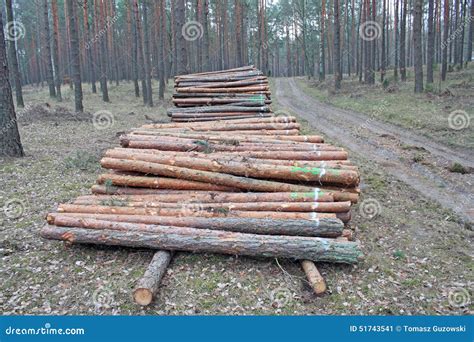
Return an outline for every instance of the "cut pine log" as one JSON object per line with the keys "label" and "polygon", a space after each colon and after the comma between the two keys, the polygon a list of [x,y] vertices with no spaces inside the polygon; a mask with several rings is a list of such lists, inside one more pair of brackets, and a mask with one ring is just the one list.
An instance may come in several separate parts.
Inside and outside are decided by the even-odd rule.
{"label": "cut pine log", "polygon": [[146,306],[150,304],[158,290],[159,285],[172,258],[172,253],[168,251],[157,251],[154,255],[142,278],[141,277],[133,293],[133,296],[136,303],[143,306]]}
{"label": "cut pine log", "polygon": [[334,238],[341,236],[348,235],[343,228],[344,224],[338,218],[321,218],[317,220],[302,220],[261,218],[263,219],[231,217],[224,218],[216,217],[212,218],[185,216],[181,217],[169,216],[125,215],[103,214],[71,213],[50,213],[47,218],[48,223],[58,226],[103,229],[110,229],[114,230],[115,225],[114,222],[123,222],[136,224],[133,229],[141,231],[156,232],[153,225],[166,226],[185,227],[255,234],[323,237]]}
{"label": "cut pine log", "polygon": [[40,233],[43,238],[65,241],[72,243],[78,243],[110,245],[167,250],[178,250],[194,252],[204,252],[252,256],[275,257],[310,260],[320,262],[328,262],[352,264],[359,262],[363,256],[359,244],[355,242],[341,242],[331,239],[312,237],[286,236],[279,236],[248,234],[179,227],[167,227],[156,233],[148,233],[129,231],[126,223],[118,223],[123,226],[125,231],[103,229],[99,230],[67,227],[59,227],[47,225],[42,228]]}
{"label": "cut pine log", "polygon": [[[100,175],[97,180],[98,184],[103,184],[114,186],[118,186],[141,187],[153,189],[163,189],[186,190],[197,190],[220,191],[234,191],[237,189],[208,183],[189,181],[184,181],[179,179],[159,177],[132,176],[124,175],[119,175],[110,173]],[[113,189],[109,186],[111,192]]]}

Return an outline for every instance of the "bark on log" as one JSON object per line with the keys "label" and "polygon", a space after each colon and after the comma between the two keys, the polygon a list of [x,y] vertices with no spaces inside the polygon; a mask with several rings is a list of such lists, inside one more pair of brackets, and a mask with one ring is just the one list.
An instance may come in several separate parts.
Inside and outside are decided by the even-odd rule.
{"label": "bark on log", "polygon": [[[58,208],[58,212],[63,213],[80,213],[103,214],[126,215],[140,215],[163,216],[186,217],[231,217],[254,218],[283,219],[318,220],[324,218],[334,218],[340,216],[344,217],[344,213],[336,213],[296,212],[253,211],[226,210],[218,211],[214,211],[200,210],[200,208],[184,204],[181,208],[142,208],[98,205],[88,205],[60,204]],[[343,222],[345,221],[341,218]]]}
{"label": "bark on log", "polygon": [[334,200],[332,195],[322,190],[315,189],[313,192],[302,193],[296,192],[252,193],[207,192],[183,191],[151,195],[130,195],[126,196],[120,195],[87,195],[78,197],[76,201],[141,201],[156,201],[165,203],[169,203],[187,201],[195,201],[201,203],[245,202],[325,202],[333,202]]}
{"label": "bark on log", "polygon": [[335,238],[348,233],[343,229],[344,225],[338,218],[323,218],[316,220],[293,220],[262,218],[264,219],[230,217],[226,218],[186,217],[133,215],[97,214],[77,213],[50,213],[47,218],[48,223],[58,226],[71,227],[114,229],[114,222],[134,223],[138,225],[133,229],[144,231],[155,232],[152,225],[186,227],[191,227],[199,229],[205,229],[256,234],[272,235],[306,236]]}
{"label": "bark on log", "polygon": [[[199,207],[199,210],[212,211],[228,211],[232,210],[243,211],[266,211],[289,212],[309,212],[332,213],[344,213],[349,211],[351,206],[351,202],[314,202],[310,203],[306,202],[260,202],[256,203],[252,202],[234,202],[212,203],[202,203],[198,201],[194,202],[184,202],[185,205]],[[170,203],[159,201],[117,201],[113,201],[76,200],[73,204],[82,205],[106,205],[126,207],[137,208],[182,208],[184,203]]]}
{"label": "bark on log", "polygon": [[308,260],[302,260],[301,263],[303,269],[307,277],[309,283],[313,289],[316,295],[322,295],[326,290],[327,289],[326,284],[324,279],[321,275],[315,264],[312,261]]}
{"label": "bark on log", "polygon": [[[112,186],[119,186],[142,187],[154,189],[163,189],[186,190],[198,190],[221,191],[234,191],[236,188],[227,187],[214,184],[199,182],[182,180],[170,178],[156,177],[129,176],[125,175],[118,175],[109,173],[100,175],[97,180],[98,184],[106,184],[110,182]],[[113,192],[113,189],[109,190]]]}
{"label": "bark on log", "polygon": [[172,258],[172,252],[166,251],[157,251],[154,255],[143,276],[139,281],[133,293],[133,296],[136,303],[143,306],[146,306],[150,304],[158,290],[159,285]]}
{"label": "bark on log", "polygon": [[[241,176],[267,179],[288,180],[296,180],[308,182],[315,181],[324,184],[337,184],[347,186],[355,186],[359,184],[359,174],[355,171],[339,169],[313,168],[300,167],[296,166],[275,165],[260,163],[256,163],[233,161],[227,159],[211,158],[192,158],[180,157],[170,158],[164,155],[129,152],[125,150],[109,150],[104,159],[127,160],[138,162],[144,162],[149,163],[151,167],[156,164],[168,165],[197,170],[224,173]],[[110,167],[110,168],[122,170],[120,167]]]}
{"label": "bark on log", "polygon": [[[70,243],[80,243],[123,246],[139,248],[148,248],[166,250],[178,250],[196,252],[206,252],[239,255],[273,257],[279,257],[309,260],[320,262],[328,262],[354,264],[361,260],[363,256],[359,244],[354,242],[339,242],[334,239],[329,239],[313,237],[277,236],[248,234],[207,230],[203,229],[166,227],[159,233],[147,233],[130,231],[102,230],[52,226],[47,225],[39,232],[43,238],[66,241]],[[120,225],[129,225],[124,222]]]}

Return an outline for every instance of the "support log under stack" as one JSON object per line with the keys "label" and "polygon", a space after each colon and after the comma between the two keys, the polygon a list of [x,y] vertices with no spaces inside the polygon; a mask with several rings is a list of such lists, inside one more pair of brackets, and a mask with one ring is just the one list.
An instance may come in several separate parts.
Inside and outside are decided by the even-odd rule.
{"label": "support log under stack", "polygon": [[71,203],[61,204],[56,212],[47,215],[48,224],[41,231],[42,237],[76,243],[86,243],[159,249],[134,294],[135,301],[143,306],[149,304],[171,257],[171,251],[210,252],[241,255],[291,258],[299,260],[311,286],[317,295],[324,293],[326,285],[314,262],[357,263],[362,255],[359,243],[353,240],[353,231],[344,226],[351,220],[351,207],[359,198],[359,174],[357,166],[353,165],[344,149],[325,143],[322,136],[300,136],[300,126],[294,116],[277,117],[272,115],[268,79],[252,66],[223,71],[177,76],[175,82],[174,107],[167,112],[175,122],[145,125],[120,137],[121,146],[107,151],[101,163],[106,172],[98,177],[97,184],[92,187],[92,195],[82,196]]}

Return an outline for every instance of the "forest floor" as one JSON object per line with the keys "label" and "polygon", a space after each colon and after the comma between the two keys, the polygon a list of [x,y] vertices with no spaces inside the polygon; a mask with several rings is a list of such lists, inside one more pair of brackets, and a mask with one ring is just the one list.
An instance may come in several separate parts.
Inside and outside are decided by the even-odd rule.
{"label": "forest floor", "polygon": [[[19,112],[20,129],[26,154],[23,159],[0,159],[0,206],[13,203],[16,218],[9,218],[0,210],[0,311],[4,314],[239,314],[457,314],[472,312],[474,308],[468,304],[474,287],[473,232],[467,229],[459,216],[418,192],[395,176],[372,155],[372,150],[352,151],[353,145],[346,145],[346,138],[330,135],[331,122],[316,121],[320,103],[304,93],[293,80],[276,80],[277,89],[275,109],[302,116],[306,132],[325,132],[330,140],[351,150],[355,163],[360,165],[363,177],[363,199],[375,199],[381,208],[371,220],[355,212],[352,225],[363,245],[366,258],[359,266],[321,264],[320,269],[329,286],[328,294],[318,299],[314,296],[298,263],[287,260],[264,259],[205,254],[177,253],[164,277],[157,300],[150,307],[143,309],[133,303],[131,292],[152,257],[152,251],[139,249],[73,245],[69,247],[61,243],[39,239],[38,232],[45,222],[45,215],[60,203],[69,201],[82,194],[87,194],[100,171],[99,160],[105,150],[118,144],[117,133],[139,126],[149,119],[166,121],[165,109],[170,106],[170,89],[166,94],[166,101],[153,108],[143,107],[141,100],[134,97],[132,83],[110,87],[111,103],[104,104],[98,95],[86,91],[84,104],[89,114],[79,117],[72,114],[73,96],[69,89],[64,89],[64,100],[61,104],[48,98],[47,88],[25,88],[26,109]],[[405,153],[421,153],[431,161],[431,152],[407,148]],[[106,119],[94,124],[90,118],[99,114]],[[348,126],[341,122],[342,135],[350,133]],[[307,100],[308,106],[294,105],[298,95],[300,104]],[[289,95],[295,92],[293,100]]]}

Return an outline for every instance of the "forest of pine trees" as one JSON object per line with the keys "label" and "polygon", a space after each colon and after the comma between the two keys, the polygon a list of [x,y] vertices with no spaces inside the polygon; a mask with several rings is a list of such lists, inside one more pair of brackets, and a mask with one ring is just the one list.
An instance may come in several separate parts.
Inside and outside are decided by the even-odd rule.
{"label": "forest of pine trees", "polygon": [[344,75],[359,75],[363,83],[374,84],[376,72],[381,71],[381,81],[392,69],[395,78],[406,79],[406,68],[417,67],[417,92],[422,79],[420,65],[426,65],[426,83],[433,83],[433,64],[443,64],[443,79],[448,68],[461,68],[472,58],[473,0],[273,0],[178,0],[174,1],[130,0],[5,0],[4,21],[18,23],[19,38],[8,44],[11,79],[15,89],[17,101],[21,106],[21,84],[47,84],[51,97],[61,98],[61,85],[72,85],[80,81],[89,83],[92,90],[97,92],[97,81],[104,101],[108,101],[107,81],[118,83],[123,80],[133,80],[136,94],[142,96],[144,104],[153,106],[153,95],[150,89],[152,79],[159,81],[178,74],[236,67],[252,63],[271,76],[304,76],[324,78],[329,74],[335,74],[336,89]]}

